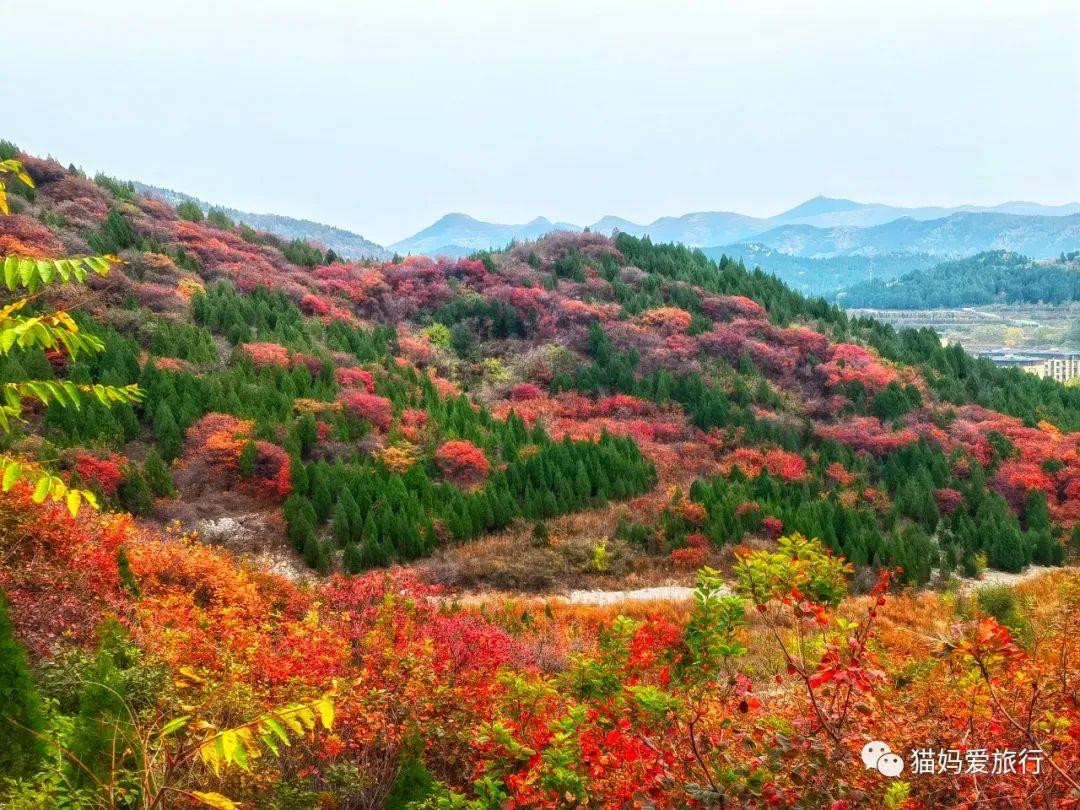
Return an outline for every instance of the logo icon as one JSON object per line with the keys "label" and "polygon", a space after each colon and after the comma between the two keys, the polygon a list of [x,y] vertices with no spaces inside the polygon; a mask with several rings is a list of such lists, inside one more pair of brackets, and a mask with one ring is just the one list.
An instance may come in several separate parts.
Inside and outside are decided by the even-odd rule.
{"label": "logo icon", "polygon": [[885,776],[892,778],[900,775],[904,769],[904,762],[903,758],[892,752],[889,744],[875,740],[864,745],[861,751],[861,758],[866,769],[876,769]]}

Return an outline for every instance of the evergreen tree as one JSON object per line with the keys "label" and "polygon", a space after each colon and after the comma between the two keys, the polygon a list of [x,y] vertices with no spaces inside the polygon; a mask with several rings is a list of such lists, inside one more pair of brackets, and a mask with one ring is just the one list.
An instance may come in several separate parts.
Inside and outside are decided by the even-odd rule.
{"label": "evergreen tree", "polygon": [[144,461],[143,468],[145,478],[151,494],[158,497],[173,497],[175,493],[175,488],[168,469],[164,461],[155,448],[150,448]]}
{"label": "evergreen tree", "polygon": [[0,772],[11,777],[30,775],[43,754],[43,747],[37,735],[44,730],[44,718],[39,697],[35,689],[22,645],[15,639],[9,615],[6,595],[0,589]]}
{"label": "evergreen tree", "polygon": [[238,465],[240,475],[244,478],[250,478],[254,473],[258,456],[258,452],[257,447],[254,441],[249,440],[244,443],[239,456]]}
{"label": "evergreen tree", "polygon": [[153,429],[163,460],[170,461],[179,456],[183,443],[182,433],[168,402],[162,402],[155,411]]}
{"label": "evergreen tree", "polygon": [[124,509],[133,515],[142,516],[148,515],[153,508],[153,501],[150,490],[142,473],[137,467],[131,466],[121,481],[118,491],[118,498]]}

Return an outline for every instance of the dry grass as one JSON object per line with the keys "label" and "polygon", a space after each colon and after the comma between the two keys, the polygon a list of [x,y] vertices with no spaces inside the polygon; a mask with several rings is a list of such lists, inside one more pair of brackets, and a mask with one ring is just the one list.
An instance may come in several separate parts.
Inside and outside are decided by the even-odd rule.
{"label": "dry grass", "polygon": [[[532,524],[519,521],[506,530],[457,546],[441,549],[430,559],[417,566],[426,579],[452,590],[490,590],[529,593],[563,593],[572,589],[629,589],[658,585],[693,584],[694,572],[673,572],[667,560],[650,556],[613,536],[619,517],[631,515],[628,504],[611,504],[604,507],[561,517],[546,522],[547,539],[536,538]],[[596,550],[601,544],[605,549],[603,564],[598,567]]]}

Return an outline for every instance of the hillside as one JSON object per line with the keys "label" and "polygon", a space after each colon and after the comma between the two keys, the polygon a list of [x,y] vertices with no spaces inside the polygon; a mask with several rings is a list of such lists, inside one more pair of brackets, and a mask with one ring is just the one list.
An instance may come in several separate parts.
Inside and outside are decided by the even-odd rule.
{"label": "hillside", "polygon": [[1022,303],[1063,304],[1080,299],[1080,254],[1076,251],[1053,260],[1035,261],[1017,253],[1006,251],[989,251],[959,260],[942,263],[888,280],[875,279],[851,287],[838,298],[846,305],[853,307],[912,309]]}
{"label": "hillside", "polygon": [[236,222],[247,224],[253,228],[271,233],[286,240],[296,239],[314,242],[334,251],[339,256],[346,259],[389,259],[390,253],[379,245],[357,234],[344,229],[307,220],[294,218],[277,214],[262,214],[243,211],[226,206],[214,205],[188,194],[133,181],[133,186],[140,194],[164,200],[174,207],[182,202],[194,203],[206,214],[212,209],[220,212]]}
{"label": "hillside", "polygon": [[[741,262],[643,238],[563,231],[466,258],[346,262],[322,249],[172,206],[104,176],[92,180],[51,161],[13,152],[35,188],[5,174],[11,214],[0,217],[0,248],[8,291],[34,295],[5,309],[0,378],[18,409],[5,432],[0,522],[0,666],[14,724],[0,718],[0,802],[12,806],[76,806],[87,795],[102,806],[233,806],[278,807],[714,806],[734,796],[744,806],[896,806],[896,789],[858,761],[864,743],[1012,746],[1046,750],[1045,774],[1024,787],[1045,806],[1067,797],[1080,752],[1073,684],[1078,657],[1073,570],[1057,570],[1030,584],[1031,602],[1007,593],[984,602],[915,591],[944,579],[1062,564],[1080,542],[1080,390],[991,365],[925,331],[899,331],[804,295]],[[698,588],[691,604],[583,609],[551,597],[571,587],[611,588],[675,582]],[[1007,801],[1016,784],[1003,776],[974,785],[946,778],[907,786],[922,805]],[[8,476],[12,461],[93,493],[101,509],[70,513],[52,494]],[[71,328],[90,342],[40,345],[17,335],[42,333],[24,317]],[[49,398],[95,384],[139,387],[137,400]],[[86,284],[65,283],[52,259],[92,254]],[[1001,718],[1045,715],[1050,727],[1014,727]],[[1023,695],[1001,686],[1034,683]]]}
{"label": "hillside", "polygon": [[929,255],[901,252],[866,256],[862,255],[840,256],[824,258],[809,258],[785,253],[758,243],[749,243],[702,249],[705,254],[716,261],[727,256],[774,275],[794,289],[809,295],[830,295],[871,280],[884,281],[933,266],[939,262]]}

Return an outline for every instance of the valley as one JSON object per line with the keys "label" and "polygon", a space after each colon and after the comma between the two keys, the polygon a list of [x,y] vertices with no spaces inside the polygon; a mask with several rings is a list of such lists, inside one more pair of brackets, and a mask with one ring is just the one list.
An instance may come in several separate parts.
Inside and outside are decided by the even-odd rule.
{"label": "valley", "polygon": [[[1,756],[4,802],[79,801],[121,781],[146,809],[173,791],[191,806],[455,807],[605,805],[714,806],[732,795],[748,806],[890,801],[890,788],[850,764],[865,740],[888,731],[897,746],[952,732],[1044,746],[1051,766],[1037,789],[1049,798],[1065,794],[1076,742],[1042,726],[1007,730],[994,718],[1035,704],[999,689],[1006,678],[1038,682],[1037,709],[1051,714],[1066,705],[1077,638],[1075,554],[1080,550],[1080,390],[993,364],[941,339],[933,328],[961,330],[962,342],[1057,339],[1069,317],[1051,309],[906,313],[893,325],[803,294],[738,260],[637,236],[550,228],[500,250],[346,260],[325,245],[263,231],[185,198],[172,205],[128,183],[3,146],[8,211],[0,220],[6,290],[0,376],[6,388],[0,531],[0,664],[8,669],[18,722],[0,725],[18,758]],[[966,691],[949,688],[955,668],[989,701],[973,716]],[[907,783],[909,790],[963,800],[967,787]],[[979,788],[1002,797],[1012,788],[1005,778]]]}

